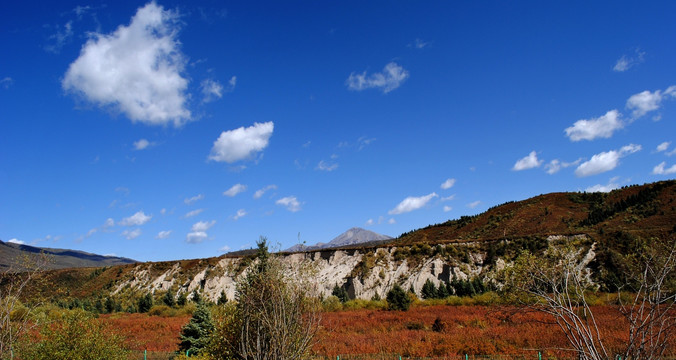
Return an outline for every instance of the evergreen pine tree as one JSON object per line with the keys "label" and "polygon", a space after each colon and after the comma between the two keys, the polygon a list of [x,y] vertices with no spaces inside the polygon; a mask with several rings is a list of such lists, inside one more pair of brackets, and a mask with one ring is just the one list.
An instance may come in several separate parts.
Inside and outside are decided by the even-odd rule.
{"label": "evergreen pine tree", "polygon": [[182,307],[186,305],[187,303],[187,296],[185,292],[182,292],[178,297],[176,303],[177,305]]}
{"label": "evergreen pine tree", "polygon": [[172,307],[174,306],[176,302],[175,301],[174,296],[171,291],[172,290],[170,290],[166,292],[162,300],[167,306]]}
{"label": "evergreen pine tree", "polygon": [[191,319],[181,330],[179,349],[183,352],[189,351],[190,354],[198,355],[206,346],[209,340],[210,335],[214,329],[214,325],[211,313],[208,307],[203,302],[199,302],[195,311]]}
{"label": "evergreen pine tree", "polygon": [[228,301],[227,295],[226,294],[224,290],[222,290],[218,299],[217,302],[218,305],[225,305]]}
{"label": "evergreen pine tree", "polygon": [[145,296],[141,297],[138,301],[138,312],[142,313],[146,313],[147,312],[152,308],[153,304],[153,297],[151,293],[147,293]]}
{"label": "evergreen pine tree", "polygon": [[423,286],[421,291],[421,295],[423,299],[432,299],[437,297],[437,294],[436,287],[433,282],[429,279],[427,279]]}
{"label": "evergreen pine tree", "polygon": [[440,282],[439,286],[436,292],[437,292],[437,298],[442,299],[444,299],[451,295],[450,294],[447,287],[447,284],[442,281],[443,282]]}
{"label": "evergreen pine tree", "polygon": [[390,310],[398,310],[405,311],[409,308],[412,301],[408,294],[396,283],[393,288],[387,293],[386,299]]}
{"label": "evergreen pine tree", "polygon": [[332,291],[332,295],[335,296],[343,303],[347,302],[349,300],[349,296],[346,289],[337,285],[335,285]]}

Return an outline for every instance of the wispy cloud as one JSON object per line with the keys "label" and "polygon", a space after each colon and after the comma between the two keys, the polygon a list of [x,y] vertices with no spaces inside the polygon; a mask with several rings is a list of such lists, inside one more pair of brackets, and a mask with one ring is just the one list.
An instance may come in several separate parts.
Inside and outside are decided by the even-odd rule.
{"label": "wispy cloud", "polygon": [[169,124],[179,127],[191,119],[191,112],[186,108],[187,98],[186,92],[188,80],[182,76],[185,60],[184,56],[180,51],[180,43],[176,38],[180,16],[175,12],[165,10],[153,1],[138,10],[128,26],[121,25],[112,34],[102,34],[94,33],[82,48],[80,55],[69,67],[62,81],[64,90],[81,95],[89,101],[103,107],[113,107],[123,113],[133,122],[165,126]]}
{"label": "wispy cloud", "polygon": [[318,164],[316,168],[318,170],[329,172],[336,170],[338,167],[338,163],[325,161],[326,160],[321,160]]}
{"label": "wispy cloud", "polygon": [[656,152],[663,152],[667,150],[668,150],[669,146],[670,146],[671,142],[664,142],[660,144],[656,147]]}
{"label": "wispy cloud", "polygon": [[184,215],[184,218],[190,218],[198,215],[204,211],[204,209],[200,208],[201,209],[196,209],[189,212]]}
{"label": "wispy cloud", "polygon": [[190,205],[200,200],[204,199],[204,195],[202,194],[198,194],[198,195],[188,198],[184,199],[184,203],[187,205]]}
{"label": "wispy cloud", "polygon": [[641,145],[630,144],[625,146],[618,150],[614,150],[593,155],[591,159],[579,165],[575,171],[575,175],[579,177],[585,177],[595,175],[615,169],[619,164],[619,160],[626,155],[641,151]]}
{"label": "wispy cloud", "polygon": [[149,141],[146,139],[141,139],[133,143],[135,150],[143,150],[149,147],[154,145],[154,143]]}
{"label": "wispy cloud", "polygon": [[410,196],[401,201],[397,206],[388,212],[388,214],[393,215],[401,214],[413,211],[421,208],[428,204],[430,200],[439,196],[434,192],[427,195],[416,197]]}
{"label": "wispy cloud", "polygon": [[61,27],[57,25],[54,33],[48,37],[48,44],[44,46],[44,50],[51,53],[58,54],[65,45],[72,40],[74,34],[73,29],[73,21],[69,21]]}
{"label": "wispy cloud", "polygon": [[641,49],[636,49],[633,55],[622,55],[616,62],[613,68],[614,71],[619,72],[624,72],[637,65],[644,61],[645,53],[640,50]]}
{"label": "wispy cloud", "polygon": [[538,160],[536,151],[532,151],[529,155],[523,158],[518,160],[515,164],[512,169],[514,171],[520,171],[535,168],[540,166],[543,162],[543,160]]}
{"label": "wispy cloud", "polygon": [[274,127],[273,121],[264,123],[256,123],[252,126],[246,128],[242,127],[232,130],[222,132],[218,139],[215,141],[208,159],[219,162],[233,163],[237,161],[250,159],[257,153],[261,152],[268,146],[269,140],[273,133]]}
{"label": "wispy cloud", "polygon": [[446,180],[440,185],[441,189],[447,190],[454,186],[456,179],[452,178],[450,178]]}
{"label": "wispy cloud", "polygon": [[256,191],[253,196],[254,199],[258,199],[262,197],[267,191],[277,189],[277,186],[273,184],[269,185],[268,185]]}
{"label": "wispy cloud", "polygon": [[166,231],[161,231],[156,235],[156,239],[165,239],[169,237],[171,235],[172,231],[173,230],[164,230]]}
{"label": "wispy cloud", "polygon": [[246,191],[247,187],[246,185],[240,184],[239,183],[232,186],[232,187],[225,191],[223,193],[224,196],[233,197],[245,191]]}
{"label": "wispy cloud", "polygon": [[4,78],[0,80],[0,87],[4,88],[5,89],[9,89],[9,88],[14,82],[14,80],[10,77],[4,77]]}
{"label": "wispy cloud", "polygon": [[481,203],[481,201],[476,201],[469,203],[466,205],[468,208],[473,209],[480,205]]}
{"label": "wispy cloud", "polygon": [[206,79],[201,82],[200,86],[203,97],[202,103],[203,102],[205,103],[213,101],[222,97],[224,93],[235,91],[234,90],[237,80],[236,76],[233,76],[228,82],[228,86],[224,87],[221,83],[212,79]]}
{"label": "wispy cloud", "polygon": [[409,72],[399,65],[394,62],[390,62],[385,67],[382,72],[367,75],[366,70],[362,73],[351,73],[346,82],[348,89],[355,91],[360,91],[372,88],[380,89],[383,93],[387,93],[399,87],[409,76]]}
{"label": "wispy cloud", "polygon": [[247,215],[247,211],[246,213],[245,209],[239,209],[233,217],[233,221],[234,219],[235,221]]}
{"label": "wispy cloud", "polygon": [[583,159],[579,159],[573,162],[564,162],[558,159],[554,159],[549,162],[549,163],[545,165],[545,169],[548,174],[552,175],[558,173],[561,169],[566,168],[573,166],[577,166],[582,160]]}
{"label": "wispy cloud", "polygon": [[302,205],[295,196],[288,196],[283,198],[279,199],[275,202],[278,205],[286,207],[287,210],[291,212],[296,212],[300,210],[301,210],[301,205]]}
{"label": "wispy cloud", "polygon": [[139,228],[132,230],[125,230],[120,234],[123,236],[128,240],[132,240],[139,237],[142,233],[141,229]]}

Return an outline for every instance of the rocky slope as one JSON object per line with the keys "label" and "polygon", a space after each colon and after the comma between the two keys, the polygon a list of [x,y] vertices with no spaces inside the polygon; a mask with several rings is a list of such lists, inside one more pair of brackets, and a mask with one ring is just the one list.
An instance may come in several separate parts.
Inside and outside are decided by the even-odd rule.
{"label": "rocky slope", "polygon": [[[485,283],[495,283],[497,274],[524,249],[537,253],[553,241],[570,243],[580,248],[599,283],[610,282],[613,278],[615,254],[627,253],[628,245],[639,239],[672,238],[676,237],[676,180],[645,185],[628,187],[607,194],[593,193],[555,193],[497,206],[477,216],[465,217],[406,233],[393,241],[376,246],[350,245],[340,248],[277,254],[292,273],[302,267],[326,297],[336,285],[346,288],[351,298],[371,299],[375,294],[382,298],[395,283],[419,293],[427,279],[437,284],[454,280],[478,279]],[[94,269],[67,269],[51,271],[45,274],[61,291],[53,295],[62,298],[86,298],[111,296],[123,302],[138,298],[148,292],[154,292],[157,298],[168,291],[177,296],[197,290],[214,301],[223,290],[232,300],[237,280],[256,259],[253,255],[245,255],[169,262],[143,263]]]}
{"label": "rocky slope", "polygon": [[389,236],[376,233],[372,231],[357,227],[353,227],[333,239],[327,243],[323,243],[321,242],[314,245],[297,244],[284,251],[289,252],[309,251],[313,250],[337,248],[342,247],[356,245],[363,245],[375,242],[384,242],[393,238]]}

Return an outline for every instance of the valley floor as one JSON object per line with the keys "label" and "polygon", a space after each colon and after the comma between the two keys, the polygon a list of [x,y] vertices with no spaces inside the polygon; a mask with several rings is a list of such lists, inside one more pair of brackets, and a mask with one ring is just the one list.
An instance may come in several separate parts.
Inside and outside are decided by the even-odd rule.
{"label": "valley floor", "polygon": [[[313,348],[313,353],[335,359],[337,355],[366,354],[397,354],[406,357],[429,357],[449,355],[519,355],[528,358],[537,358],[537,352],[541,351],[544,359],[553,356],[570,359],[574,354],[557,350],[568,347],[565,337],[552,320],[538,313],[525,313],[514,307],[490,306],[438,306],[416,306],[405,312],[378,310],[352,310],[323,313],[321,327],[317,342]],[[129,346],[135,349],[153,352],[167,352],[177,350],[178,338],[181,326],[189,321],[189,316],[171,317],[152,316],[141,314],[114,314],[100,317],[106,322],[129,335]],[[593,310],[608,346],[612,349],[621,345],[625,334],[626,325],[612,306],[595,306]],[[674,343],[669,354],[674,355]]]}

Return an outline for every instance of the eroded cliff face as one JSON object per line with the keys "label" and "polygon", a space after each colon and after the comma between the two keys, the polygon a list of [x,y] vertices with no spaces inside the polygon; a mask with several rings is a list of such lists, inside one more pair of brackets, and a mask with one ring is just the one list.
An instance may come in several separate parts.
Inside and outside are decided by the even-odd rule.
{"label": "eroded cliff face", "polygon": [[[449,282],[455,279],[466,280],[478,277],[485,281],[491,281],[496,273],[506,265],[502,258],[494,259],[492,263],[486,264],[487,252],[473,242],[434,247],[387,247],[353,250],[327,250],[277,255],[290,274],[298,275],[298,269],[302,268],[304,276],[316,285],[319,292],[324,296],[330,296],[333,288],[337,285],[346,288],[350,298],[369,299],[377,295],[383,299],[395,283],[406,289],[413,288],[418,294],[428,279],[438,286],[440,282]],[[188,269],[181,268],[181,263],[177,262],[158,270],[157,264],[148,263],[136,265],[126,280],[118,282],[112,290],[113,294],[126,291],[140,291],[145,292],[170,291],[175,294],[185,293],[190,294],[196,289],[212,301],[216,301],[223,290],[229,299],[234,299],[237,281],[255,261],[248,257],[234,258],[225,257],[215,262],[202,261]],[[551,236],[546,241],[561,240],[562,236]],[[593,249],[589,250],[587,262],[594,256]],[[577,240],[581,235],[570,237]]]}

